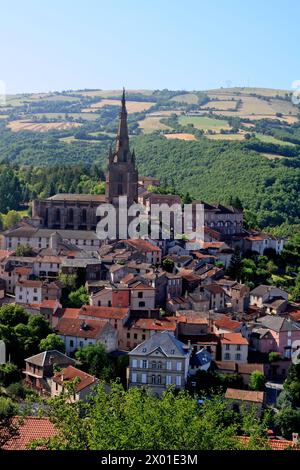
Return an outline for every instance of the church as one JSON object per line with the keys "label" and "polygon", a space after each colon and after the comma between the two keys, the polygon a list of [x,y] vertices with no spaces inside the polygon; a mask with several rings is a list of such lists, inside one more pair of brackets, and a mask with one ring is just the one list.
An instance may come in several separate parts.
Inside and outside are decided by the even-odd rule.
{"label": "church", "polygon": [[110,203],[117,207],[119,196],[127,196],[127,202],[129,206],[138,201],[138,173],[135,164],[135,158],[134,151],[130,151],[127,121],[127,115],[125,97],[125,90],[123,90],[119,120],[118,132],[117,132],[115,149],[110,148],[108,158],[108,169],[106,177],[106,188],[105,195],[73,194],[57,194],[46,199],[42,200],[34,200],[32,215],[33,219],[39,220],[40,227],[59,230],[84,230],[95,231],[98,220],[96,214],[97,207],[104,203]]}

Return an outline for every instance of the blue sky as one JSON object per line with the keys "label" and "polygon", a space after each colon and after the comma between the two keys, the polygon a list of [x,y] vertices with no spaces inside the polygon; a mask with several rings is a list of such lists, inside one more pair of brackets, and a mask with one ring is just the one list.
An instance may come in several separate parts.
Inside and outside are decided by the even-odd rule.
{"label": "blue sky", "polygon": [[46,91],[85,88],[134,88],[205,89],[223,86],[260,86],[290,89],[293,81],[300,79],[299,45],[300,41],[300,2],[296,0],[180,0],[30,0],[1,0],[0,5],[1,24],[0,35],[1,46],[0,79],[5,81],[8,93]]}

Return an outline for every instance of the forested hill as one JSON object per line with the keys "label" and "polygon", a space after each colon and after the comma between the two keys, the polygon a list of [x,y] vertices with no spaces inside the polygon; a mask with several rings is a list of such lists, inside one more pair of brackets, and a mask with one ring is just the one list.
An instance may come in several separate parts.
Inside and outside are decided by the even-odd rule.
{"label": "forested hill", "polygon": [[225,202],[236,196],[242,201],[243,206],[257,213],[258,221],[261,226],[273,226],[288,222],[295,225],[300,223],[300,158],[271,160],[264,158],[258,153],[247,148],[247,143],[230,142],[215,142],[205,139],[193,142],[186,142],[177,140],[167,141],[162,137],[146,136],[148,137],[137,137],[134,142],[139,170],[143,174],[159,177],[168,181],[173,180],[174,186],[182,192],[188,192],[195,198],[201,198],[211,202]]}

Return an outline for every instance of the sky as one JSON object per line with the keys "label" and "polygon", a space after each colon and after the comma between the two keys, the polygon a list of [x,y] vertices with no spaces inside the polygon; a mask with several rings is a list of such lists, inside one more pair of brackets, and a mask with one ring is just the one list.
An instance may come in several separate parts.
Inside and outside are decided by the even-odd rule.
{"label": "sky", "polygon": [[7,93],[45,92],[87,88],[118,89],[124,86],[128,89],[171,89],[198,90],[231,86],[246,86],[291,89],[293,81],[300,80],[299,39],[300,0],[173,0],[9,0],[0,0],[1,27],[0,32],[0,81],[5,83]]}

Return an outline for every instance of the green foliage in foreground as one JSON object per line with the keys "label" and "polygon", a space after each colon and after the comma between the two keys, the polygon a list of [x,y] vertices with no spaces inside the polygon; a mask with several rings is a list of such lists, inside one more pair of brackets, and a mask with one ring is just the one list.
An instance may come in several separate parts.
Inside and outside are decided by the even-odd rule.
{"label": "green foliage in foreground", "polygon": [[[268,449],[265,433],[267,422],[266,418],[260,421],[257,417],[254,410],[246,412],[240,415],[231,410],[226,402],[218,397],[205,401],[203,405],[199,406],[196,399],[192,398],[186,391],[176,394],[170,389],[159,399],[149,394],[143,389],[133,388],[126,392],[118,382],[111,385],[111,393],[107,393],[103,383],[97,387],[96,392],[91,402],[84,404],[80,402],[72,404],[66,402],[67,395],[50,400],[48,413],[59,432],[58,436],[42,441],[48,449],[67,450],[172,450],[232,450],[244,448],[257,449]],[[250,436],[250,440],[246,447],[236,436],[237,435],[243,435]],[[40,440],[34,445],[41,444]]]}

